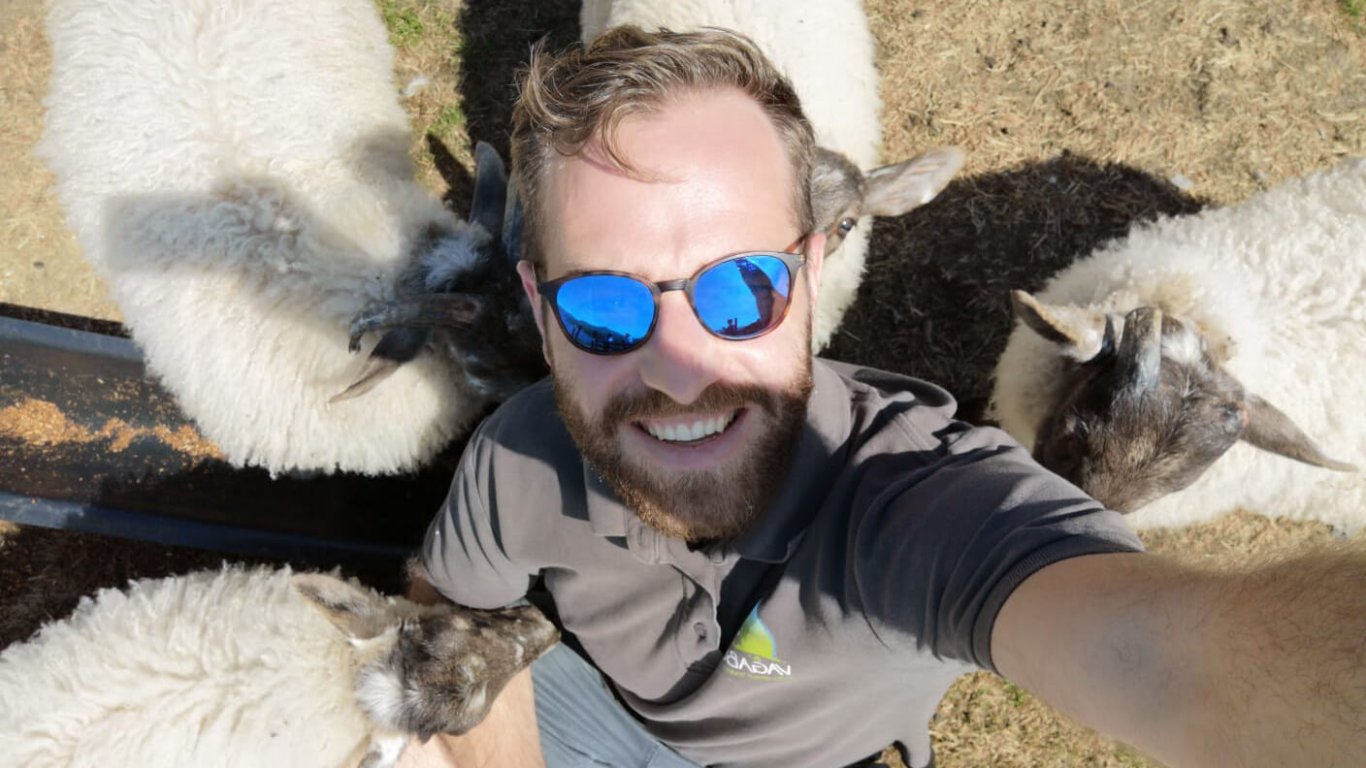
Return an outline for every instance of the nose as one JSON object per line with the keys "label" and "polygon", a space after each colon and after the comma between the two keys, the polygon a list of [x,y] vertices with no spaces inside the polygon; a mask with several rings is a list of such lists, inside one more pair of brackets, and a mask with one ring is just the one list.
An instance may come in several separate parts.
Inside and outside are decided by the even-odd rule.
{"label": "nose", "polygon": [[649,341],[642,348],[641,378],[644,384],[665,394],[676,402],[686,405],[694,401],[709,386],[720,378],[719,356],[714,353],[713,347],[717,340],[702,327],[682,292],[668,292],[661,296],[655,330]]}

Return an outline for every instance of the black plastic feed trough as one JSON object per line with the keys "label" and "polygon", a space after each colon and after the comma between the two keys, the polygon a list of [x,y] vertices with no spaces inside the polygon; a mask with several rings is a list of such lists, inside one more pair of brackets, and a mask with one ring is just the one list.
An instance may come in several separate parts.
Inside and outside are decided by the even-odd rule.
{"label": "black plastic feed trough", "polygon": [[414,552],[433,513],[446,493],[454,467],[445,455],[418,474],[380,478],[343,474],[309,477],[271,477],[265,470],[235,468],[205,454],[189,422],[168,393],[147,375],[140,350],[112,323],[0,304],[0,453],[0,518],[30,525],[82,531],[264,557],[365,568],[389,567]]}

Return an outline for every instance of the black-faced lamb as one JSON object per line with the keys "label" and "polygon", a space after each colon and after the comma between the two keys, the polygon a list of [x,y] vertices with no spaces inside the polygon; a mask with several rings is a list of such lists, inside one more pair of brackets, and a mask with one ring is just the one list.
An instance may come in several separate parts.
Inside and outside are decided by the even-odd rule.
{"label": "black-faced lamb", "polygon": [[504,161],[488,143],[476,143],[476,181],[468,226],[428,247],[418,248],[417,257],[401,274],[394,299],[371,303],[351,320],[349,350],[358,352],[367,333],[384,331],[352,384],[329,400],[333,403],[366,394],[398,369],[434,346],[457,364],[462,375],[459,379],[472,403],[500,402],[546,372],[539,348],[529,341],[540,337],[514,269],[520,253],[521,207],[514,190],[509,187]]}
{"label": "black-faced lamb", "polygon": [[1360,380],[1366,361],[1366,159],[1348,159],[1334,167],[1283,184],[1236,205],[1144,225],[1053,277],[1037,296],[1017,291],[1012,299],[1019,320],[997,367],[992,414],[1043,463],[1111,507],[1128,513],[1136,527],[1187,525],[1240,508],[1262,514],[1323,521],[1348,534],[1366,525],[1366,478],[1357,468],[1366,465],[1366,395]]}
{"label": "black-faced lamb", "polygon": [[[41,153],[56,174],[56,193],[87,257],[102,275],[149,367],[230,463],[286,471],[398,472],[414,469],[470,424],[492,400],[542,375],[537,340],[518,326],[520,291],[499,291],[500,269],[512,274],[499,236],[505,199],[495,173],[478,175],[474,221],[462,222],[414,179],[407,122],[392,78],[394,51],[371,0],[53,0],[47,24],[54,60]],[[394,316],[374,318],[374,306],[403,299],[412,265],[436,261],[446,297],[440,308],[453,332],[431,335],[431,302],[413,320],[424,328],[394,335],[373,357],[348,351],[353,318],[368,312],[359,327],[393,330]]]}
{"label": "black-faced lamb", "polygon": [[71,618],[47,625],[29,641],[0,652],[0,763],[28,768],[67,766],[359,766],[393,766],[412,736],[465,732],[479,722],[507,681],[557,642],[556,628],[532,606],[480,612],[451,605],[419,606],[326,574],[232,567],[164,579],[135,581],[125,591],[108,589],[82,601]]}
{"label": "black-faced lamb", "polygon": [[878,167],[881,144],[881,105],[869,23],[859,0],[799,0],[781,3],[761,0],[585,0],[581,12],[581,34],[585,46],[607,28],[631,24],[647,30],[662,28],[683,32],[709,26],[727,29],[748,36],[791,82],[812,125],[819,147],[810,187],[817,229],[827,232],[828,240],[812,334],[813,351],[823,350],[856,297],[865,266],[872,216],[899,216],[932,200],[961,168],[965,155],[955,147],[935,148],[907,161]]}

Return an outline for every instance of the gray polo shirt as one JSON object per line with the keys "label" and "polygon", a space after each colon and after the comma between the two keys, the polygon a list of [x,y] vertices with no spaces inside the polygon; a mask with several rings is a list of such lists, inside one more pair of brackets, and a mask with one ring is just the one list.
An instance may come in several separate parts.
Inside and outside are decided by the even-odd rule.
{"label": "gray polo shirt", "polygon": [[992,669],[990,630],[1009,593],[1037,568],[1083,554],[1142,550],[1122,518],[1039,466],[1005,433],[952,420],[955,403],[945,391],[924,381],[817,359],[812,400],[785,485],[760,527],[735,541],[696,550],[645,525],[586,467],[557,414],[549,382],[540,382],[506,403],[481,425],[468,446],[447,500],[429,530],[423,554],[435,586],[454,602],[487,609],[521,599],[539,573],[565,625],[651,734],[700,764],[762,766],[838,766],[858,761],[897,740],[917,767],[930,762],[928,722],[953,679],[976,667]]}

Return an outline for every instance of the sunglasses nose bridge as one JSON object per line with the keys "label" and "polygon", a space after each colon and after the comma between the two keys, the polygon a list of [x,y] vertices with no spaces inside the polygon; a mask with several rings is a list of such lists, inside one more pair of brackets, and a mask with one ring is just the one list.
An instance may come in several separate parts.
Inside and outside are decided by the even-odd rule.
{"label": "sunglasses nose bridge", "polygon": [[694,330],[707,337],[712,336],[701,324],[692,295],[683,281],[670,281],[679,283],[662,289],[656,295],[656,315],[653,336],[668,332],[671,336],[688,335]]}
{"label": "sunglasses nose bridge", "polygon": [[684,278],[657,282],[653,284],[655,310],[654,327],[652,333],[658,333],[660,324],[666,312],[666,307],[676,307],[680,312],[686,304],[688,316],[696,323],[698,319],[691,289],[692,285],[691,279]]}

